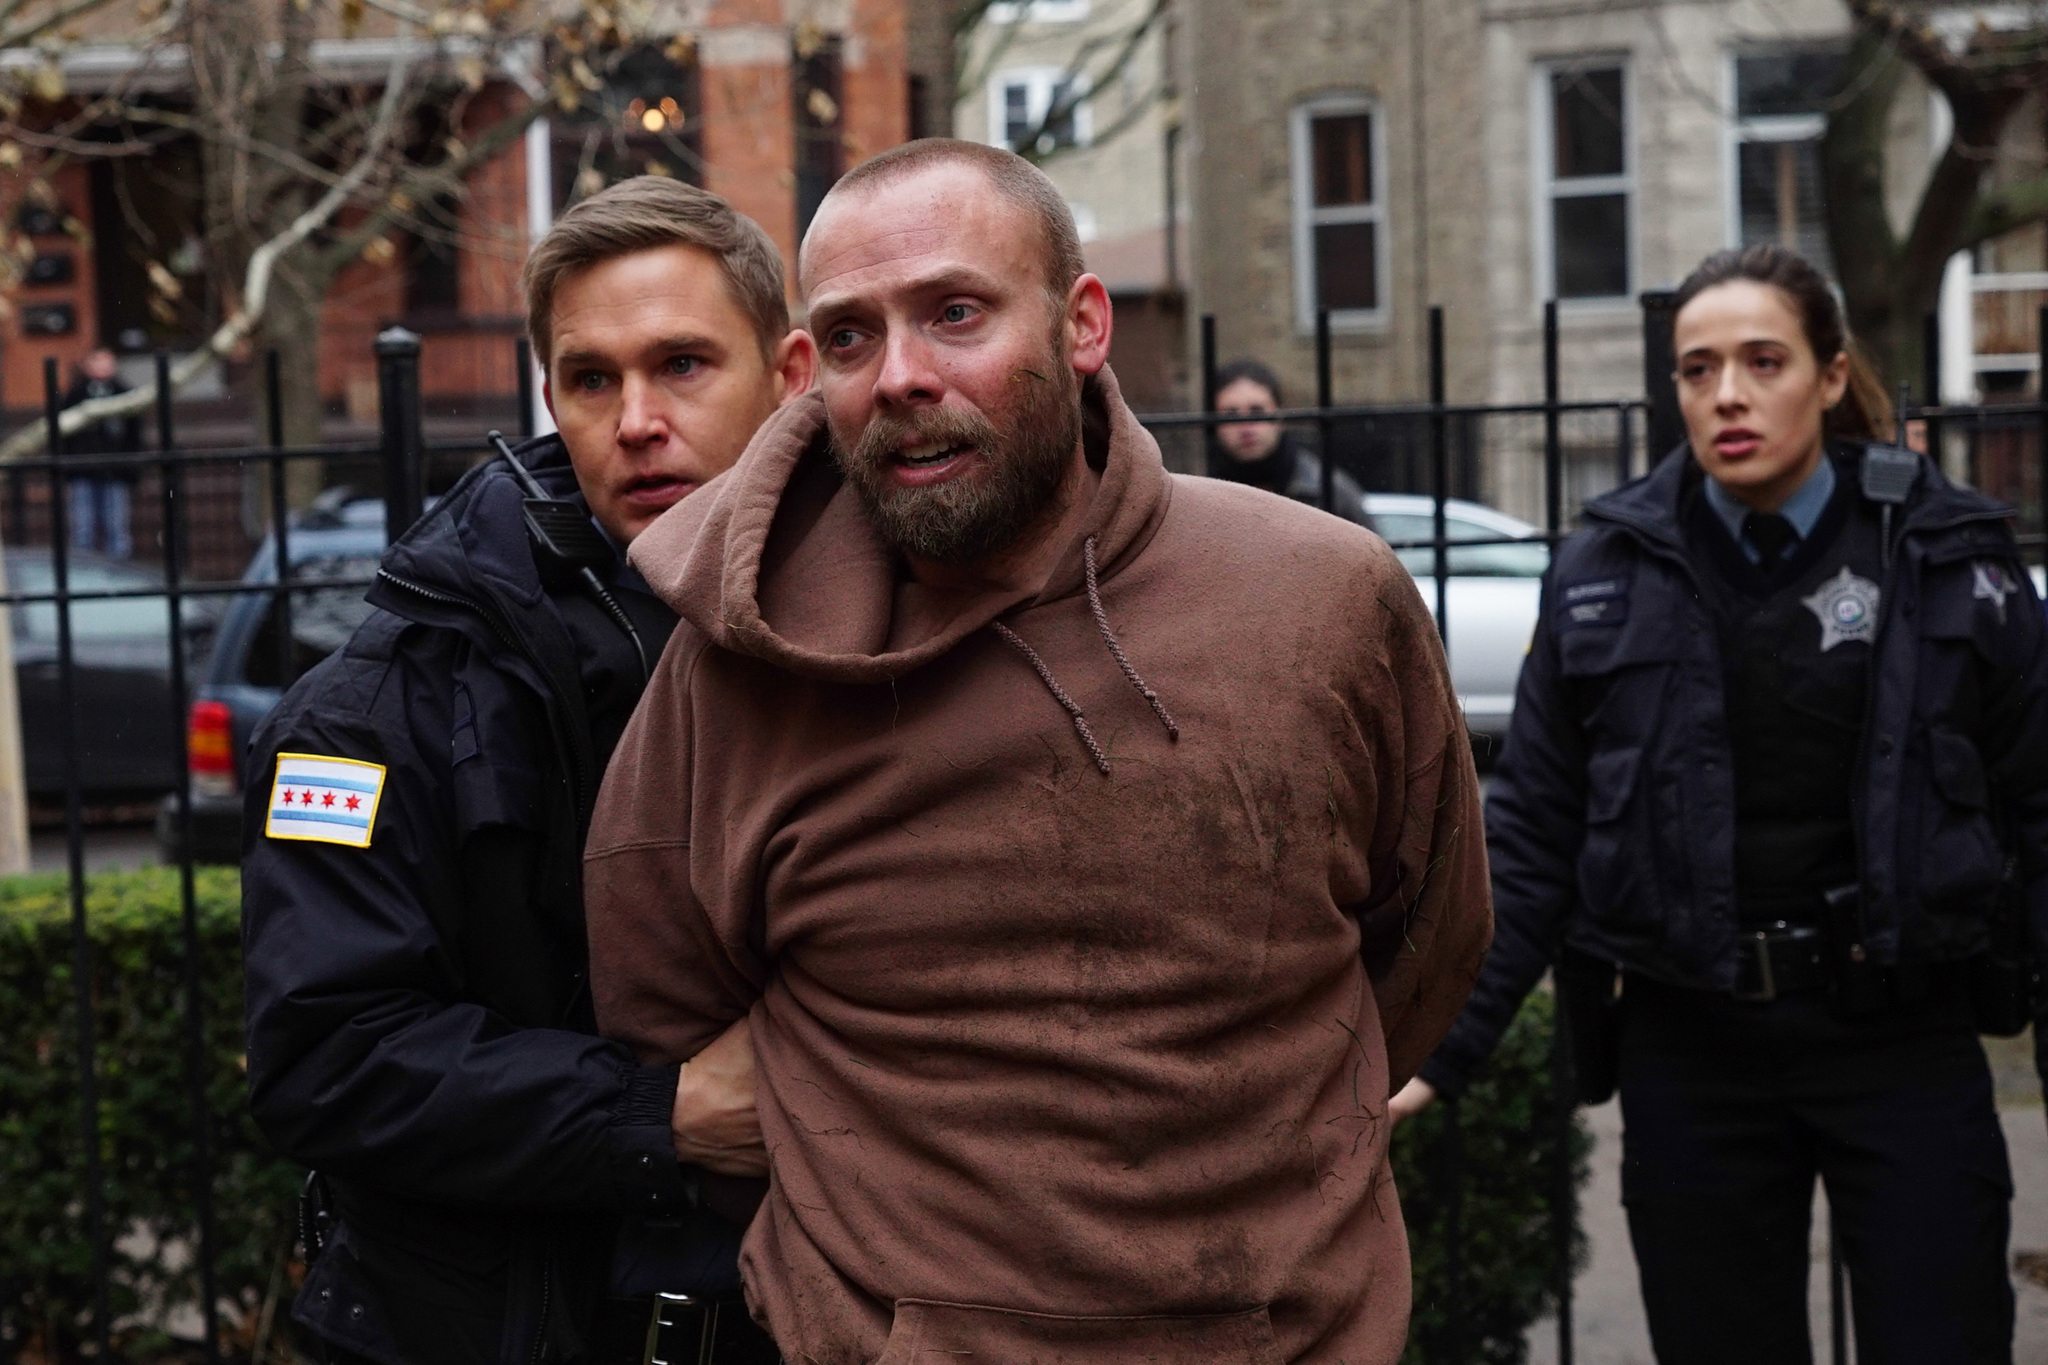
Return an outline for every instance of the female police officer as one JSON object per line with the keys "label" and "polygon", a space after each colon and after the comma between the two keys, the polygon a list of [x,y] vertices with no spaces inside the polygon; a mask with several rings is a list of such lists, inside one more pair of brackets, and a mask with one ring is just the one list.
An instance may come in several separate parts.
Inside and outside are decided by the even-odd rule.
{"label": "female police officer", "polygon": [[1463,1085],[1491,1051],[1519,1003],[1554,958],[1621,967],[1617,1070],[1625,1123],[1622,1189],[1659,1362],[1808,1362],[1808,1222],[1815,1174],[1825,1181],[1851,1280],[1859,1359],[1866,1364],[2009,1361],[2014,1306],[2004,1266],[2011,1177],[1972,1010],[2010,1006],[2012,978],[1987,951],[2004,915],[2027,914],[2038,945],[2048,927],[2048,658],[2041,611],[2005,523],[2011,511],[1946,481],[1932,461],[1871,443],[1887,420],[1881,391],[1853,356],[1834,297],[1811,265],[1775,246],[1710,256],[1681,287],[1675,319],[1678,391],[1690,439],[1647,476],[1586,506],[1584,527],[1558,550],[1487,815],[1498,933],[1472,1001],[1419,1079],[1394,1100],[1397,1117]]}

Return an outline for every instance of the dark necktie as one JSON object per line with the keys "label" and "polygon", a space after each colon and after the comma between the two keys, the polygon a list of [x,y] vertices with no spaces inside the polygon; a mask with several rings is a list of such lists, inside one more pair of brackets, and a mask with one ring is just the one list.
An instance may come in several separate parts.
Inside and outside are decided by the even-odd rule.
{"label": "dark necktie", "polygon": [[1787,518],[1778,514],[1750,512],[1744,518],[1742,527],[1743,539],[1759,553],[1759,567],[1766,574],[1772,573],[1782,561],[1789,550],[1798,540],[1797,532]]}

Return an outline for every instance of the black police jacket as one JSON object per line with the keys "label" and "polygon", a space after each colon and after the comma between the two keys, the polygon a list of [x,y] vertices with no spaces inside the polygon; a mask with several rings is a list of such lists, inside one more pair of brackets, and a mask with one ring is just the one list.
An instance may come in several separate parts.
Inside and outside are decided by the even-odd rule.
{"label": "black police jacket", "polygon": [[[1586,505],[1584,527],[1560,547],[1543,586],[1540,613],[1485,813],[1497,932],[1471,1000],[1420,1075],[1441,1091],[1455,1095],[1490,1054],[1521,1002],[1565,946],[1681,988],[1732,991],[1738,970],[1734,867],[1735,807],[1719,641],[1680,527],[1681,498],[1700,473],[1684,447],[1642,478]],[[1878,964],[1956,960],[1982,952],[2012,857],[2037,960],[2048,961],[2048,649],[2042,609],[2007,525],[2012,509],[1949,482],[1925,459],[1910,496],[1894,515],[1891,564],[1882,592],[1853,813],[1859,855],[1863,945]],[[1856,484],[1855,449],[1845,449],[1844,480]]]}
{"label": "black police jacket", "polygon": [[[428,1365],[435,1333],[453,1321],[505,1316],[504,1361],[572,1358],[604,1283],[620,1213],[685,1213],[697,1189],[674,1155],[669,1123],[678,1070],[640,1066],[624,1046],[594,1036],[580,888],[580,849],[604,763],[643,682],[629,642],[615,627],[571,628],[592,607],[569,587],[544,585],[523,527],[520,489],[500,461],[474,469],[385,555],[370,600],[379,608],[344,647],[299,680],[254,736],[248,769],[243,898],[249,1093],[254,1120],[280,1153],[321,1172],[333,1190],[341,1227],[309,1272],[294,1314],[320,1337],[390,1365]],[[265,834],[279,796],[280,755],[341,758],[377,766],[368,847]],[[574,478],[559,439],[545,438],[519,452],[552,495],[575,497]],[[592,689],[608,644],[626,685]],[[656,603],[656,653],[672,618]]]}

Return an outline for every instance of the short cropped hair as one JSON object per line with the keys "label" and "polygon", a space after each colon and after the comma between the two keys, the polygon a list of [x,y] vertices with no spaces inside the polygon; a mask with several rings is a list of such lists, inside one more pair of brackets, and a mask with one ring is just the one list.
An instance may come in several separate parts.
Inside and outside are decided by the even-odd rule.
{"label": "short cropped hair", "polygon": [[716,194],[669,177],[645,175],[626,179],[587,197],[567,210],[529,254],[523,272],[529,339],[545,371],[552,362],[552,306],[557,289],[566,277],[604,262],[640,251],[678,245],[702,249],[716,258],[734,300],[752,321],[764,354],[770,356],[790,328],[781,255],[763,229]]}
{"label": "short cropped hair", "polygon": [[945,164],[962,164],[981,170],[996,190],[1037,219],[1043,238],[1048,291],[1060,303],[1086,268],[1079,237],[1068,202],[1043,171],[1019,155],[1001,148],[951,138],[926,138],[902,144],[863,162],[840,178],[829,193],[831,197],[878,185],[918,171]]}

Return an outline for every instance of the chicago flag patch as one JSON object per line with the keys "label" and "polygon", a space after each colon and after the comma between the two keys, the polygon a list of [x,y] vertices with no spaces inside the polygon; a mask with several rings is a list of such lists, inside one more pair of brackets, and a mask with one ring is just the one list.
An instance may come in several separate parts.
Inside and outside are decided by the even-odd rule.
{"label": "chicago flag patch", "polygon": [[280,752],[264,832],[271,838],[326,842],[361,848],[369,847],[374,819],[387,771],[384,766],[345,758]]}

